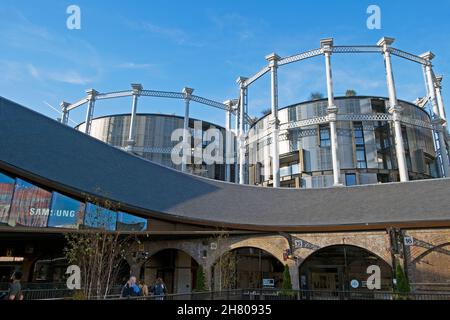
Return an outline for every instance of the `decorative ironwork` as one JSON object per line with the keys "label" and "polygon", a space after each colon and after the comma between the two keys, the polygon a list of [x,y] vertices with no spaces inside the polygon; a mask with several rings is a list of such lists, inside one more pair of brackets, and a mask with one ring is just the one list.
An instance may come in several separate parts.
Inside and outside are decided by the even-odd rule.
{"label": "decorative ironwork", "polygon": [[101,93],[96,95],[95,98],[97,100],[109,99],[116,98],[131,96],[133,95],[133,91],[129,90],[125,91],[121,91],[105,93]]}
{"label": "decorative ironwork", "polygon": [[292,122],[284,123],[280,125],[280,130],[283,130],[296,128],[313,125],[321,124],[326,123],[330,120],[328,116],[321,116],[323,117],[309,118],[311,119],[300,120]]}
{"label": "decorative ironwork", "polygon": [[[172,150],[172,148],[170,147],[138,147],[134,146],[131,150],[133,152],[151,153],[160,154],[171,154]],[[126,149],[127,150],[126,148],[122,148],[122,149]]]}
{"label": "decorative ironwork", "polygon": [[141,96],[151,96],[156,97],[169,98],[184,99],[184,95],[183,93],[175,92],[164,91],[148,90],[142,90],[141,92]]}
{"label": "decorative ironwork", "polygon": [[294,55],[284,58],[278,61],[278,66],[284,65],[295,62],[311,58],[317,56],[324,54],[321,48],[319,48]]}
{"label": "decorative ironwork", "polygon": [[418,56],[401,50],[392,47],[390,48],[389,49],[391,54],[395,55],[420,64],[424,65],[428,65],[431,63],[430,62]]}
{"label": "decorative ironwork", "polygon": [[192,102],[193,101],[195,101],[202,104],[207,105],[223,110],[228,110],[228,108],[225,104],[218,102],[205,98],[193,95],[191,97]]}
{"label": "decorative ironwork", "polygon": [[72,104],[67,107],[67,111],[69,111],[79,107],[85,104],[89,101],[87,98],[83,98],[85,99],[82,99],[78,101],[73,104]]}
{"label": "decorative ironwork", "polygon": [[337,116],[337,120],[340,121],[388,121],[392,120],[392,116],[390,114],[384,113],[373,113],[369,114],[338,114]]}
{"label": "decorative ironwork", "polygon": [[400,120],[402,123],[412,125],[410,126],[422,127],[428,129],[433,129],[433,125],[431,123],[421,120],[408,117],[402,116]]}
{"label": "decorative ironwork", "polygon": [[254,75],[246,80],[244,83],[244,86],[247,87],[254,82],[267,73],[271,69],[267,66],[263,68]]}
{"label": "decorative ironwork", "polygon": [[360,45],[358,46],[333,46],[332,51],[334,53],[378,53],[382,52],[382,47],[378,46],[370,45]]}

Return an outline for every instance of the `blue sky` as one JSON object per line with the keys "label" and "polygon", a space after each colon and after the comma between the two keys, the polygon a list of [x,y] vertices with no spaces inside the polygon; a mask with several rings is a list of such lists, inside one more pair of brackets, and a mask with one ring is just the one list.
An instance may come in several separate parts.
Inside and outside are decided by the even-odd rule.
{"label": "blue sky", "polygon": [[[0,95],[15,101],[54,118],[59,115],[45,103],[57,107],[62,100],[73,102],[83,97],[85,89],[94,88],[101,92],[129,89],[131,83],[141,83],[148,89],[179,91],[185,86],[195,88],[195,94],[220,101],[237,97],[238,89],[235,81],[238,76],[251,76],[266,64],[264,56],[272,52],[285,56],[319,47],[320,38],[334,37],[336,44],[375,44],[383,35],[396,38],[395,47],[416,54],[431,50],[437,55],[434,61],[436,74],[444,74],[443,93],[449,115],[450,93],[450,20],[450,1],[442,1],[425,4],[421,1],[344,0],[340,1],[242,1],[234,0],[182,1],[139,0],[121,1],[40,1],[0,0]],[[334,55],[332,59],[336,96],[341,95],[350,87],[360,94],[387,96],[382,55]],[[322,56],[299,64],[292,64],[279,69],[280,107],[307,99],[312,91],[325,92],[324,61]],[[420,65],[394,57],[393,65],[399,99],[411,100],[426,94]],[[251,114],[259,116],[261,111],[269,106],[269,77],[265,76],[251,87],[249,93],[249,109]],[[142,98],[139,105],[139,112],[155,112],[183,115],[183,101]],[[102,101],[97,104],[95,115],[130,112],[131,104],[129,97],[124,99]],[[223,124],[224,113],[195,103],[192,108],[192,116]],[[66,29],[66,9],[71,3],[81,7],[81,30]],[[381,7],[381,30],[369,30],[366,26],[367,8],[371,3]],[[71,119],[77,123],[84,119],[85,107],[71,113]]]}

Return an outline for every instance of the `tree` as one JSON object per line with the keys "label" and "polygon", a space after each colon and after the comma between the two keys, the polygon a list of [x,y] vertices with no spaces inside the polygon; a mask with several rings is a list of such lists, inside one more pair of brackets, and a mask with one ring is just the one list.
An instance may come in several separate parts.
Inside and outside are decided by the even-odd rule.
{"label": "tree", "polygon": [[352,89],[348,89],[345,94],[346,97],[356,96],[357,94],[357,92],[356,91]]}
{"label": "tree", "polygon": [[201,265],[199,265],[197,270],[197,274],[195,291],[206,291],[205,278],[205,276],[203,268]]}
{"label": "tree", "polygon": [[[218,287],[221,292],[224,289],[228,290],[235,289],[237,280],[236,267],[238,260],[238,258],[235,251],[227,251],[218,257],[217,261],[214,266],[215,278],[219,281],[213,287]],[[211,238],[211,242],[216,244],[218,250],[228,243],[229,232],[225,230],[219,229],[217,234],[216,234]]]}
{"label": "tree", "polygon": [[271,112],[271,108],[269,108],[262,110],[261,113],[263,116],[267,116],[267,115],[271,114],[272,110]]}
{"label": "tree", "polygon": [[290,274],[289,268],[287,264],[284,267],[283,275],[282,288],[284,290],[292,290],[292,286]]}
{"label": "tree", "polygon": [[318,92],[312,92],[310,95],[310,100],[319,100],[324,98],[324,95],[322,93]]}
{"label": "tree", "polygon": [[88,203],[92,204],[93,211],[89,211],[89,221],[92,228],[70,233],[66,235],[66,245],[64,249],[64,253],[67,260],[70,264],[75,264],[79,266],[81,271],[81,291],[77,294],[89,299],[97,298],[98,299],[105,298],[111,291],[116,283],[121,264],[127,252],[131,245],[130,237],[121,235],[119,232],[108,230],[113,222],[111,220],[115,211],[111,202],[107,201],[102,202],[97,199],[88,199]]}
{"label": "tree", "polygon": [[409,282],[400,264],[397,264],[396,269],[396,286],[395,291],[398,295],[399,293],[399,298],[405,298],[411,291]]}

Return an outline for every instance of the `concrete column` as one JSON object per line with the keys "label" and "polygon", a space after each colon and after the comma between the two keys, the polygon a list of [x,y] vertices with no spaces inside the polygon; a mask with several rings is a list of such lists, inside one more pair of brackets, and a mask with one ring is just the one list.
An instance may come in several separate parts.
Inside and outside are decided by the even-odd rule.
{"label": "concrete column", "polygon": [[441,119],[437,119],[432,121],[435,128],[435,130],[438,136],[439,142],[438,147],[439,145],[439,154],[441,158],[442,172],[443,176],[448,178],[449,176],[450,178],[450,168],[449,157],[447,153],[447,150],[445,142],[445,137],[443,124],[443,120]]}
{"label": "concrete column", "polygon": [[333,40],[334,39],[330,38],[320,40],[320,44],[324,54],[325,58],[326,71],[327,89],[328,105],[327,109],[329,121],[330,130],[331,152],[332,158],[333,178],[334,186],[342,186],[340,174],[340,166],[338,150],[338,145],[336,124],[338,108],[335,104],[334,97],[332,76],[331,63],[331,57],[333,44]]}
{"label": "concrete column", "polygon": [[85,122],[85,133],[89,135],[90,134],[91,124],[93,116],[96,96],[98,93],[95,89],[90,89],[85,92],[87,93],[88,105]]}
{"label": "concrete column", "polygon": [[405,154],[400,119],[401,121],[401,108],[398,104],[395,87],[394,79],[392,69],[390,53],[390,45],[394,42],[393,38],[384,37],[378,41],[377,45],[382,47],[384,55],[385,64],[387,81],[389,96],[389,111],[393,116],[395,136],[395,144],[398,167],[401,182],[405,182],[409,180]]}
{"label": "concrete column", "polygon": [[441,117],[444,121],[443,126],[443,132],[445,138],[446,136],[447,140],[447,151],[449,154],[449,158],[450,156],[450,151],[449,147],[450,147],[448,127],[448,123],[447,121],[445,108],[441,91],[442,87],[441,83],[442,83],[443,76],[436,76],[435,79],[436,96],[441,116]]}
{"label": "concrete column", "polygon": [[436,75],[434,84],[435,86],[436,97],[439,109],[439,112],[442,119],[446,122],[445,125],[446,126],[447,126],[447,122],[445,109],[442,95],[441,91],[442,87],[441,83],[443,78],[442,76],[437,76]]}
{"label": "concrete column", "polygon": [[[190,141],[188,141],[189,134],[189,114],[190,102],[190,98],[194,90],[194,89],[186,87],[185,86],[182,91],[184,95],[185,105],[184,126],[183,124],[183,143],[191,145]],[[182,172],[186,172],[187,170],[187,166],[188,158],[190,155],[190,151],[189,154],[183,154],[183,155],[182,162]],[[184,153],[185,148],[183,148],[183,152]]]}
{"label": "concrete column", "polygon": [[[420,56],[428,62],[424,67],[425,71],[426,81],[432,107],[432,116],[436,134],[438,137],[437,145],[439,149],[439,153],[440,157],[442,172],[443,176],[449,177],[450,172],[450,168],[449,157],[448,157],[443,125],[445,124],[445,114],[443,110],[441,111],[439,107],[439,103],[436,94],[431,61],[434,57],[434,54],[431,52],[426,52]],[[443,103],[442,106],[443,109]]]}
{"label": "concrete column", "polygon": [[238,147],[239,157],[238,156],[239,164],[239,184],[245,184],[245,159],[244,126],[244,118],[246,107],[246,99],[247,89],[244,83],[248,78],[243,77],[239,77],[237,82],[240,86],[239,120],[239,127],[238,131],[239,133],[237,139],[238,143]]}
{"label": "concrete column", "polygon": [[127,143],[127,150],[130,151],[132,150],[136,142],[136,118],[138,99],[143,88],[141,84],[131,84],[133,91],[132,102],[132,106],[130,124],[129,135]]}
{"label": "concrete column", "polygon": [[68,106],[71,105],[67,102],[63,101],[60,105],[62,111],[61,122],[61,123],[67,125],[68,123],[69,115]]}
{"label": "concrete column", "polygon": [[271,133],[272,141],[271,147],[272,159],[272,165],[273,187],[276,188],[280,187],[280,181],[279,158],[279,131],[278,108],[278,81],[277,76],[278,62],[280,59],[280,57],[274,53],[273,53],[265,57],[269,64],[271,71],[271,119],[272,135]]}
{"label": "concrete column", "polygon": [[231,139],[231,119],[232,101],[228,100],[223,103],[227,106],[227,110],[225,112],[225,122],[226,136],[224,140],[225,146],[225,153],[224,157],[225,165],[225,181],[230,182],[231,180],[231,167],[230,160],[231,156],[230,153],[232,149],[230,143]]}

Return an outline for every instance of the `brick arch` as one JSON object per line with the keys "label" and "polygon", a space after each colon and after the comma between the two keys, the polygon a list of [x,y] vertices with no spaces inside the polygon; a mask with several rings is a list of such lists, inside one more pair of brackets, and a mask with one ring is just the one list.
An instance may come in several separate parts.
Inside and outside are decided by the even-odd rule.
{"label": "brick arch", "polygon": [[218,248],[209,263],[211,266],[214,265],[218,258],[227,252],[229,252],[241,248],[247,248],[249,247],[263,250],[274,257],[284,265],[287,261],[283,261],[283,250],[290,248],[287,241],[284,237],[278,236],[268,236],[266,237],[252,237],[244,239],[227,239],[226,243]]}
{"label": "brick arch", "polygon": [[388,236],[385,234],[373,234],[371,237],[363,233],[361,235],[355,236],[348,236],[339,234],[337,235],[327,235],[320,238],[320,241],[317,241],[317,237],[305,237],[301,235],[298,236],[299,239],[308,241],[312,243],[314,249],[310,248],[300,248],[295,250],[295,254],[299,259],[301,263],[314,253],[324,248],[336,245],[347,245],[357,247],[369,251],[392,267],[392,258],[390,249]]}
{"label": "brick arch", "polygon": [[181,251],[185,253],[195,260],[201,267],[205,263],[201,257],[201,253],[199,250],[195,250],[192,245],[184,245],[184,243],[179,241],[174,241],[163,245],[159,243],[150,243],[146,244],[145,248],[149,255],[149,259],[156,254],[164,250],[177,250]]}
{"label": "brick arch", "polygon": [[299,265],[300,269],[304,263],[315,254],[321,251],[323,251],[329,248],[339,246],[345,246],[357,248],[365,251],[369,252],[388,265],[389,266],[393,266],[388,261],[378,254],[370,250],[358,245],[355,245],[347,243],[339,243],[335,244],[329,245],[316,249],[318,250],[311,251],[307,256],[304,256],[302,261]]}

